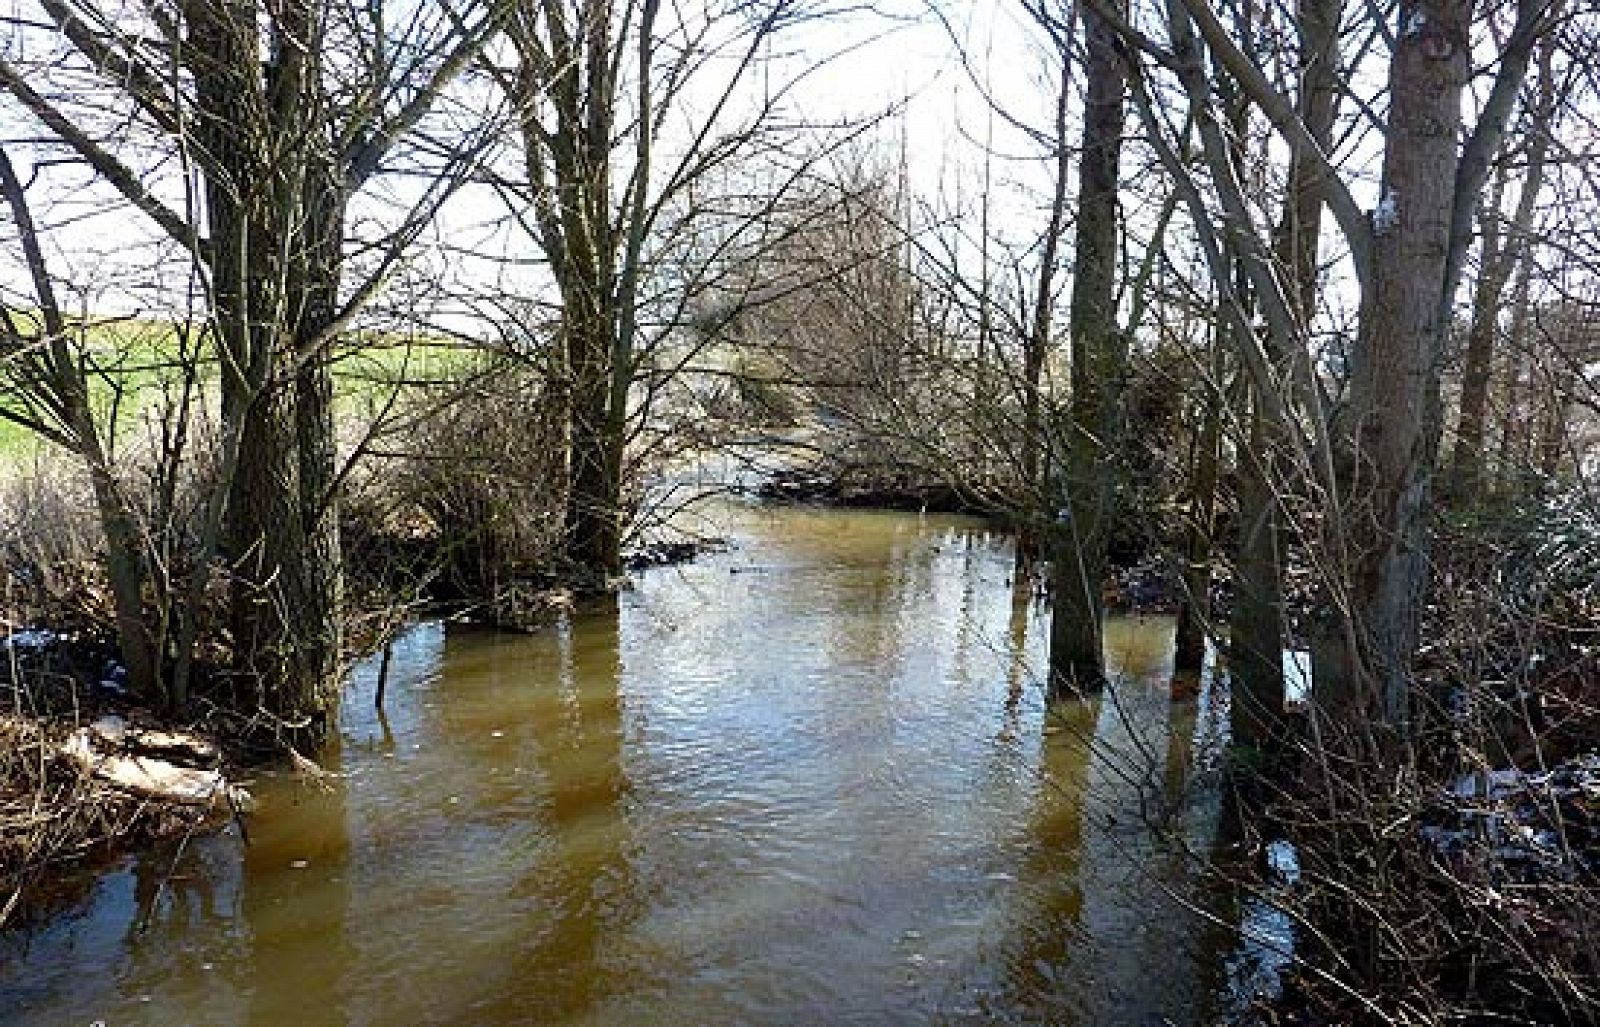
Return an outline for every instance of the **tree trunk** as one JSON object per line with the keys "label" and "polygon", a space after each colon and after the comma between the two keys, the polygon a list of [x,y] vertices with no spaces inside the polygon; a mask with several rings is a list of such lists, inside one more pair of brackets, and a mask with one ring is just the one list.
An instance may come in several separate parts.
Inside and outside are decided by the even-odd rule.
{"label": "tree trunk", "polygon": [[[1285,643],[1283,570],[1289,539],[1280,507],[1282,490],[1292,485],[1284,431],[1267,410],[1257,384],[1251,390],[1249,447],[1239,462],[1240,531],[1230,665],[1233,688],[1233,728],[1236,741],[1259,748],[1268,747],[1280,724],[1284,690],[1282,655]],[[1323,205],[1317,165],[1307,147],[1297,142],[1291,145],[1284,210],[1274,230],[1273,248],[1276,260],[1287,272],[1286,293],[1295,331],[1307,334],[1316,315],[1318,260]],[[1302,59],[1297,106],[1311,142],[1326,152],[1330,145],[1339,88],[1338,28],[1342,13],[1341,0],[1301,0],[1298,23]],[[1273,332],[1263,334],[1263,346],[1276,378],[1289,380],[1291,356]],[[1249,277],[1240,269],[1238,290],[1243,296]]]}
{"label": "tree trunk", "polygon": [[343,206],[325,122],[318,66],[321,30],[315,6],[305,3],[285,4],[274,11],[272,60],[263,67],[255,7],[196,0],[188,10],[202,142],[221,173],[208,176],[206,194],[212,251],[212,316],[221,360],[224,429],[239,440],[228,486],[223,538],[232,576],[231,620],[236,704],[247,714],[262,713],[278,742],[310,748],[320,744],[331,724],[340,660],[342,569],[335,504],[331,374],[325,351],[307,351],[330,327],[338,291]]}
{"label": "tree trunk", "polygon": [[1525,400],[1523,381],[1527,373],[1528,328],[1531,306],[1531,255],[1524,253],[1519,260],[1515,279],[1507,336],[1510,346],[1510,364],[1506,377],[1503,396],[1498,455],[1498,489],[1503,493],[1512,492],[1520,486],[1525,462],[1519,458],[1520,437],[1519,420]]}
{"label": "tree trunk", "polygon": [[567,560],[573,571],[602,580],[621,572],[619,485],[611,470],[617,465],[610,413],[612,340],[610,319],[592,298],[595,278],[586,282],[574,282],[564,293],[564,333],[568,339],[571,398],[570,449],[568,467],[569,486],[565,515]]}
{"label": "tree trunk", "polygon": [[[619,489],[611,474],[613,441],[609,430],[614,316],[611,244],[606,226],[610,217],[601,196],[596,196],[583,181],[569,185],[573,195],[564,216],[567,249],[563,256],[561,333],[564,341],[570,406],[568,488],[565,511],[566,559],[572,570],[588,578],[606,578],[620,571]],[[591,228],[606,237],[594,238]],[[603,161],[604,155],[590,155]]]}
{"label": "tree trunk", "polygon": [[1542,484],[1547,483],[1559,473],[1568,440],[1567,425],[1571,391],[1570,383],[1562,380],[1565,376],[1556,376],[1550,391],[1549,402],[1539,442],[1537,468]]}
{"label": "tree trunk", "polygon": [[1550,319],[1553,323],[1546,368],[1541,376],[1545,384],[1544,397],[1538,416],[1540,426],[1535,464],[1538,476],[1538,487],[1547,493],[1561,468],[1569,441],[1569,417],[1576,385],[1572,368],[1587,364],[1585,340],[1586,324],[1582,306],[1568,303],[1557,308]]}
{"label": "tree trunk", "polygon": [[161,655],[151,630],[143,594],[149,579],[145,540],[114,479],[103,454],[96,445],[86,460],[93,487],[98,517],[107,548],[106,566],[113,599],[119,647],[128,677],[128,686],[134,695],[170,708],[172,700],[163,675]]}
{"label": "tree trunk", "polygon": [[1281,719],[1283,699],[1282,655],[1284,647],[1281,542],[1276,475],[1269,469],[1279,440],[1258,398],[1252,398],[1249,416],[1251,428],[1246,452],[1240,455],[1239,511],[1240,517],[1236,583],[1230,635],[1229,664],[1232,699],[1232,731],[1235,744],[1261,749],[1268,747]]}
{"label": "tree trunk", "polygon": [[228,500],[227,545],[233,576],[232,626],[235,670],[245,691],[236,693],[241,712],[251,712],[250,703],[277,722],[271,727],[291,744],[315,744],[326,730],[331,697],[327,694],[323,576],[310,565],[315,541],[307,536],[299,492],[300,453],[296,444],[296,408],[293,383],[276,383],[257,394],[243,412],[240,453]]}
{"label": "tree trunk", "polygon": [[1500,205],[1507,173],[1503,163],[1497,174],[1491,198],[1482,211],[1481,269],[1474,291],[1472,315],[1466,341],[1455,446],[1444,490],[1453,501],[1471,503],[1481,491],[1486,411],[1495,337],[1500,317],[1500,295],[1509,270],[1509,261],[1500,237]]}
{"label": "tree trunk", "polygon": [[1196,678],[1203,667],[1208,627],[1211,617],[1211,565],[1222,426],[1222,345],[1219,331],[1213,342],[1212,381],[1205,383],[1202,422],[1196,438],[1191,468],[1190,515],[1186,531],[1183,594],[1176,624],[1174,666],[1176,672]]}
{"label": "tree trunk", "polygon": [[[628,361],[620,358],[631,289],[618,276],[619,251],[623,238],[613,204],[611,172],[619,51],[609,4],[603,0],[585,0],[570,11],[562,5],[523,3],[509,26],[519,59],[516,81],[526,167],[535,191],[535,213],[542,245],[553,271],[562,302],[557,341],[558,399],[567,414],[562,556],[567,570],[584,587],[601,587],[621,570],[622,517],[621,472],[627,411],[614,409],[618,375],[629,375]],[[554,128],[547,128],[540,115],[543,106],[549,107]],[[653,16],[654,2],[645,6],[645,21]],[[619,390],[625,407],[628,390]]]}
{"label": "tree trunk", "polygon": [[303,547],[297,558],[304,583],[305,608],[294,631],[302,656],[300,671],[311,704],[331,711],[337,704],[344,636],[344,571],[338,497],[338,463],[330,342],[322,338],[336,315],[342,268],[344,197],[331,162],[315,162],[310,171],[302,276],[292,302],[304,312],[296,334],[296,349],[304,363],[294,378],[295,446],[299,463],[299,510]]}
{"label": "tree trunk", "polygon": [[1426,578],[1426,516],[1434,439],[1428,438],[1430,397],[1437,396],[1443,338],[1442,310],[1458,156],[1462,92],[1469,73],[1468,40],[1473,0],[1409,0],[1400,7],[1400,28],[1390,69],[1390,108],[1380,205],[1375,215],[1371,295],[1365,297],[1351,391],[1350,422],[1354,438],[1352,541],[1367,545],[1355,555],[1351,603],[1364,665],[1345,677],[1345,693],[1331,698],[1354,704],[1355,712],[1374,709],[1393,730],[1405,735],[1410,721],[1410,675]]}
{"label": "tree trunk", "polygon": [[1044,482],[1043,456],[1049,446],[1043,426],[1040,386],[1045,355],[1038,344],[1038,333],[1031,331],[1024,341],[1021,458],[1020,463],[1024,508],[1025,512],[1018,525],[1016,541],[1014,571],[1019,576],[1030,576],[1034,571],[1042,554],[1038,517],[1038,510],[1048,515],[1050,494]]}
{"label": "tree trunk", "polygon": [[1083,10],[1086,45],[1086,89],[1073,289],[1070,308],[1071,390],[1062,485],[1065,503],[1051,534],[1053,607],[1049,662],[1050,691],[1057,695],[1093,690],[1103,686],[1102,598],[1121,432],[1121,397],[1127,342],[1118,325],[1116,305],[1117,195],[1124,114],[1125,72],[1114,30],[1092,9]]}

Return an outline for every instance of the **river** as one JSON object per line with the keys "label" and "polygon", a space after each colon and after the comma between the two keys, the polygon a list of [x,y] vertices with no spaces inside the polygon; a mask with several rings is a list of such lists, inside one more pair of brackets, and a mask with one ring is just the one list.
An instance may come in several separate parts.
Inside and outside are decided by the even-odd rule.
{"label": "river", "polygon": [[1106,642],[1116,685],[1101,700],[1044,704],[1045,611],[1012,588],[1010,540],[974,521],[942,516],[758,507],[724,502],[711,515],[735,546],[680,567],[649,570],[613,604],[581,610],[537,635],[499,635],[425,622],[396,642],[384,716],[373,712],[374,663],[357,667],[344,705],[342,738],[321,760],[337,776],[321,789],[290,777],[260,777],[247,845],[236,829],[119,861],[77,906],[31,932],[0,935],[0,1021],[19,1024],[818,1023],[978,1022],[1203,1023],[1216,1016],[1233,937],[1188,907],[1209,902],[1195,869],[1214,835],[1218,716],[1208,690],[1173,696],[1169,618],[1113,618]]}

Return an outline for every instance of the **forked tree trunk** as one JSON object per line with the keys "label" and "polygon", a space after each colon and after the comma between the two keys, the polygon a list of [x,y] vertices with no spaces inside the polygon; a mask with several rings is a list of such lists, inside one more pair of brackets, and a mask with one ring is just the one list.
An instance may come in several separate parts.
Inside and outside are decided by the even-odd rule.
{"label": "forked tree trunk", "polygon": [[212,250],[212,319],[222,360],[222,418],[239,443],[228,491],[223,538],[232,581],[231,621],[236,703],[244,713],[266,713],[268,729],[283,743],[308,747],[320,744],[331,724],[340,666],[342,569],[335,504],[331,374],[325,351],[310,348],[331,324],[339,281],[342,203],[322,102],[318,63],[321,32],[316,5],[303,2],[282,5],[272,22],[274,61],[259,65],[260,37],[254,6],[195,0],[188,8],[201,139],[218,171],[208,177],[206,194]]}
{"label": "forked tree trunk", "polygon": [[[621,478],[626,425],[627,389],[618,387],[618,376],[629,376],[623,335],[631,332],[631,296],[618,271],[625,237],[613,207],[611,168],[620,50],[609,0],[587,0],[570,6],[523,1],[509,27],[519,56],[515,84],[527,172],[536,189],[535,214],[542,245],[550,261],[561,300],[557,363],[562,374],[559,398],[566,415],[565,501],[563,511],[563,557],[567,571],[583,587],[600,587],[621,571],[622,511]],[[552,125],[547,128],[540,114],[548,106]],[[649,28],[640,45],[649,48]],[[653,0],[645,10],[653,17]]]}

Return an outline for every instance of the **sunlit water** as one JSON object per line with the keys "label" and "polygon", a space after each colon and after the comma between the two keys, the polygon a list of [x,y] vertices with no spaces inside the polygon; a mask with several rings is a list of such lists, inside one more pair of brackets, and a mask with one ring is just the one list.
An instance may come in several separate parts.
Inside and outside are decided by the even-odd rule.
{"label": "sunlit water", "polygon": [[517,637],[420,624],[397,642],[384,719],[372,711],[375,666],[358,668],[346,700],[342,742],[323,759],[340,776],[326,792],[283,778],[259,780],[247,846],[234,831],[121,863],[79,907],[31,934],[0,937],[0,1019],[8,1023],[576,1023],[1209,1022],[1231,938],[1189,907],[1207,900],[1194,883],[1212,833],[1216,718],[1209,694],[1172,698],[1168,619],[1113,620],[1106,644],[1119,684],[1100,700],[1045,708],[1040,687],[1046,612],[1012,590],[1010,543],[973,522],[936,516],[724,507],[716,514],[736,548],[684,567],[650,571],[610,609],[586,610],[539,634]]}

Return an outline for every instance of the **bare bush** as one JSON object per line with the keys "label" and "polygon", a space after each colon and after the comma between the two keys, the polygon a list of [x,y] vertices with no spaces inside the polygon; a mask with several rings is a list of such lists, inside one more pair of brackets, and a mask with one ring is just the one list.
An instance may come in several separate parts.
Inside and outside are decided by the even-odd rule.
{"label": "bare bush", "polygon": [[518,365],[491,360],[489,364],[461,375],[457,380],[407,399],[409,408],[375,445],[373,454],[351,479],[345,512],[346,540],[357,568],[382,564],[385,581],[358,574],[370,595],[413,601],[422,598],[477,609],[490,617],[515,588],[543,584],[559,551],[562,521],[559,463],[562,452],[559,423],[538,416],[549,404],[549,385],[543,378]]}
{"label": "bare bush", "polygon": [[64,457],[42,452],[27,467],[0,478],[0,571],[4,576],[11,614],[20,626],[48,625],[57,630],[112,634],[114,616],[99,554],[103,544],[86,475]]}

